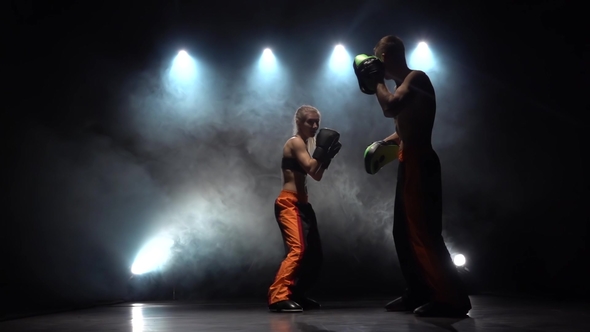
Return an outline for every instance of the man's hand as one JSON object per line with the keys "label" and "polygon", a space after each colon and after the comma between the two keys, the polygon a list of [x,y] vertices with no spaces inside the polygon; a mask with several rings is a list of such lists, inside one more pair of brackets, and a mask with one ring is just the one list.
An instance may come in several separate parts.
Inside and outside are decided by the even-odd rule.
{"label": "man's hand", "polygon": [[379,143],[380,145],[387,146],[394,145],[399,146],[399,144],[394,140],[389,140],[386,139],[382,140],[374,142],[375,143]]}
{"label": "man's hand", "polygon": [[391,142],[397,144],[395,145],[400,145],[401,140],[397,132],[394,132],[394,133],[384,139],[383,141],[387,142]]}

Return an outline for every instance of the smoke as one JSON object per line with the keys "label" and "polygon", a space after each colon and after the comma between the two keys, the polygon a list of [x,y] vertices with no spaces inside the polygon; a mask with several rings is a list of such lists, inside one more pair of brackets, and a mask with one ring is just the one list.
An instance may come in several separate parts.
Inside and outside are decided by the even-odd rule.
{"label": "smoke", "polygon": [[[280,233],[273,216],[273,202],[281,187],[280,159],[282,146],[291,134],[294,111],[302,104],[311,104],[319,108],[322,115],[322,125],[341,131],[344,147],[320,184],[309,179],[310,199],[316,210],[327,254],[356,256],[357,264],[362,264],[362,255],[374,255],[384,246],[392,250],[391,232],[393,213],[394,174],[392,165],[385,181],[370,177],[363,172],[362,154],[368,143],[392,133],[393,121],[386,127],[375,109],[376,102],[366,96],[355,96],[356,82],[352,72],[340,73],[335,82],[329,80],[329,73],[324,72],[300,82],[294,77],[295,70],[290,71],[280,64],[278,70],[272,74],[263,72],[260,63],[226,75],[206,72],[213,64],[198,63],[197,90],[192,86],[180,105],[177,90],[170,91],[170,84],[162,84],[161,78],[171,71],[167,67],[154,74],[144,73],[142,82],[132,85],[127,111],[132,121],[126,131],[138,136],[136,150],[153,156],[152,162],[146,166],[153,180],[166,192],[167,204],[158,212],[160,220],[166,220],[165,232],[174,239],[173,257],[167,268],[175,282],[188,288],[212,278],[228,292],[252,284],[260,288],[267,287],[284,253]],[[235,280],[235,274],[242,269],[264,277]],[[365,131],[372,139],[366,141],[354,139],[356,132]],[[390,191],[385,197],[367,188],[377,188]]]}
{"label": "smoke", "polygon": [[[349,19],[331,22],[331,31],[321,32],[307,10],[297,15],[261,15],[259,21],[276,20],[280,52],[275,73],[261,71],[262,63],[246,63],[251,42],[261,32],[245,29],[202,29],[189,38],[200,53],[211,40],[211,55],[195,54],[188,71],[172,70],[173,58],[149,64],[133,57],[159,53],[151,48],[181,37],[166,35],[167,28],[150,19],[126,33],[120,24],[98,24],[100,34],[86,30],[87,38],[79,38],[58,29],[16,29],[43,33],[37,38],[21,32],[23,43],[12,48],[14,99],[6,123],[13,134],[7,154],[15,153],[13,172],[4,174],[10,186],[9,214],[14,221],[4,233],[10,243],[3,275],[10,281],[0,285],[25,302],[46,297],[89,300],[124,297],[131,267],[140,249],[154,237],[165,236],[174,240],[171,259],[163,268],[171,282],[190,293],[264,294],[284,254],[280,233],[273,214],[273,202],[281,187],[280,152],[292,129],[292,116],[299,105],[310,104],[320,108],[323,126],[340,131],[343,147],[320,183],[308,178],[309,198],[316,211],[325,254],[325,265],[318,289],[337,288],[336,279],[348,294],[355,287],[402,287],[392,235],[397,162],[371,176],[364,172],[362,154],[367,145],[394,132],[393,120],[384,118],[374,96],[362,95],[349,65],[337,73],[318,61],[329,56],[328,40],[362,44],[362,50],[348,50],[352,54],[368,52],[383,34],[402,34],[411,53],[411,36],[427,35],[438,66],[428,72],[436,89],[438,107],[432,142],[441,159],[443,175],[444,235],[449,251],[465,253],[469,267],[489,265],[489,276],[505,271],[509,284],[516,277],[527,281],[539,279],[536,273],[516,275],[511,268],[523,259],[522,251],[545,258],[547,272],[570,266],[567,274],[583,279],[576,252],[587,251],[580,240],[587,231],[577,214],[589,186],[570,175],[584,173],[586,164],[572,159],[579,155],[585,138],[560,121],[578,105],[555,97],[559,112],[552,113],[526,102],[515,102],[522,89],[532,91],[543,104],[559,93],[548,93],[542,80],[556,81],[558,68],[552,76],[545,48],[530,57],[532,41],[524,44],[518,39],[506,53],[506,34],[496,43],[473,29],[450,33],[447,24],[431,34],[411,28],[415,15],[399,8],[391,12],[374,3],[351,12]],[[455,59],[482,57],[481,68],[493,67],[500,71],[494,81],[464,64],[442,55],[453,48],[463,50]],[[555,285],[583,285],[568,277],[550,281]],[[518,73],[526,83],[519,88],[513,84]],[[190,17],[200,28],[209,20]],[[46,50],[44,56],[31,59],[41,48]],[[562,246],[546,245],[559,242],[559,237],[566,238]],[[154,30],[153,44],[144,40]],[[297,28],[282,23],[304,22]],[[131,17],[123,15],[124,25],[129,25]],[[381,19],[396,24],[373,24]],[[110,7],[98,21],[113,13]],[[488,252],[487,259],[473,257]],[[229,25],[238,17],[226,17]],[[436,48],[447,43],[448,50]]]}
{"label": "smoke", "polygon": [[[260,63],[240,68],[220,69],[219,64],[196,59],[194,63],[195,79],[180,81],[173,76],[172,61],[129,76],[118,92],[115,119],[108,123],[96,122],[77,131],[74,136],[61,136],[43,127],[31,128],[28,144],[35,152],[40,146],[42,153],[26,156],[24,174],[35,190],[33,198],[23,191],[20,200],[36,206],[27,219],[42,225],[29,240],[31,249],[24,251],[31,261],[43,261],[55,267],[50,281],[60,288],[89,297],[123,297],[133,261],[143,245],[155,237],[166,236],[174,240],[171,259],[164,267],[164,272],[176,287],[199,292],[238,293],[250,288],[260,293],[269,285],[284,254],[280,231],[274,219],[273,203],[281,188],[280,158],[283,145],[292,133],[294,111],[303,104],[315,105],[322,114],[321,126],[339,130],[343,147],[320,182],[308,179],[310,201],[316,211],[326,257],[347,262],[346,270],[373,268],[382,274],[374,277],[386,280],[397,273],[392,231],[396,176],[396,163],[387,166],[374,176],[364,173],[362,155],[367,145],[394,132],[394,120],[384,119],[375,97],[361,94],[350,65],[337,74],[331,71],[306,72],[305,68],[291,68],[279,62],[278,71],[272,74],[261,71]],[[451,150],[463,136],[456,131],[457,111],[464,106],[443,98],[439,102],[439,118],[435,132],[435,146]],[[453,87],[434,75],[441,96],[451,94]],[[341,266],[324,270],[323,280],[330,280],[344,272]],[[46,252],[35,252],[33,242],[40,239],[52,249]]]}
{"label": "smoke", "polygon": [[65,139],[42,127],[32,126],[23,136],[24,140],[20,160],[21,168],[16,172],[14,182],[21,185],[13,191],[13,208],[18,218],[18,228],[22,231],[14,234],[19,240],[13,254],[29,263],[23,276],[32,281],[29,287],[35,289],[49,285],[58,297],[67,300],[90,300],[118,298],[124,288],[112,280],[124,280],[135,249],[162,221],[154,218],[160,209],[165,208],[166,195],[134,155],[128,152],[107,136],[92,134],[79,134],[73,139]]}

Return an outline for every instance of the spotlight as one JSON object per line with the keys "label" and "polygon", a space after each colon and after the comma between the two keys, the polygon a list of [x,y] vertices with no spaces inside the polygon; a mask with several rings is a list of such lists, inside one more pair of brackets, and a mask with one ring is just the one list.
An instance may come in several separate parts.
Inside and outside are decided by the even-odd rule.
{"label": "spotlight", "polygon": [[420,57],[429,57],[431,56],[430,52],[431,54],[428,44],[425,42],[423,41],[419,43],[416,48],[417,55]]}
{"label": "spotlight", "polygon": [[435,67],[435,60],[433,55],[427,43],[423,41],[418,43],[418,44],[410,56],[410,66],[420,70],[424,70],[427,71]]}
{"label": "spotlight", "polygon": [[274,71],[277,67],[276,59],[271,49],[269,48],[265,48],[259,60],[259,68],[265,72],[267,72]]}
{"label": "spotlight", "polygon": [[464,255],[460,254],[456,254],[453,258],[453,261],[456,266],[460,267],[465,265],[466,261],[466,259]]}
{"label": "spotlight", "polygon": [[171,254],[171,249],[174,243],[172,239],[162,236],[153,239],[146,244],[139,252],[131,268],[131,272],[135,275],[139,275],[160,269],[167,261]]}
{"label": "spotlight", "polygon": [[196,63],[194,59],[184,50],[180,50],[177,55],[172,62],[172,66],[170,72],[171,78],[177,83],[181,83],[185,84],[193,81],[196,76]]}
{"label": "spotlight", "polygon": [[190,56],[185,50],[180,50],[177,56],[177,58],[178,64],[184,67],[189,66],[191,61],[192,60]]}
{"label": "spotlight", "polygon": [[349,55],[345,48],[341,43],[335,46],[330,59],[329,65],[332,71],[334,72],[343,74],[350,70],[350,64],[352,60]]}

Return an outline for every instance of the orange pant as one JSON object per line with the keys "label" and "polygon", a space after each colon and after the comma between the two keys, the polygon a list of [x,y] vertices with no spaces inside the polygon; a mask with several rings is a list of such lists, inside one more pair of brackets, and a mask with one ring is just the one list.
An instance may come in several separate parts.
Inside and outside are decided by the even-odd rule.
{"label": "orange pant", "polygon": [[436,301],[471,308],[470,300],[463,288],[458,272],[451,259],[442,236],[442,196],[441,165],[437,154],[433,151],[417,155],[404,151],[403,159],[399,163],[394,215],[394,222],[393,235],[401,269],[408,287],[405,297],[409,302],[422,304],[429,301]]}
{"label": "orange pant", "polygon": [[307,196],[298,194],[287,190],[282,190],[275,202],[275,216],[282,234],[286,255],[280,266],[273,282],[268,291],[268,305],[281,301],[290,300],[298,301],[318,278],[323,259],[321,245],[315,213],[311,205],[307,200]]}

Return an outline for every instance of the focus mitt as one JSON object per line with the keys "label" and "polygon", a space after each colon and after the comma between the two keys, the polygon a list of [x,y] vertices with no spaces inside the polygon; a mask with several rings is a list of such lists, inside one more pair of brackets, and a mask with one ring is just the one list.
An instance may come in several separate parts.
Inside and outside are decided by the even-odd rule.
{"label": "focus mitt", "polygon": [[371,56],[364,54],[359,54],[354,59],[353,66],[359,85],[361,92],[371,95],[376,93],[377,83],[384,81],[385,69],[383,62],[375,56]]}
{"label": "focus mitt", "polygon": [[364,161],[365,169],[367,173],[372,175],[377,173],[382,167],[398,158],[399,146],[393,141],[386,142],[384,141],[376,141],[367,147],[364,153]]}

